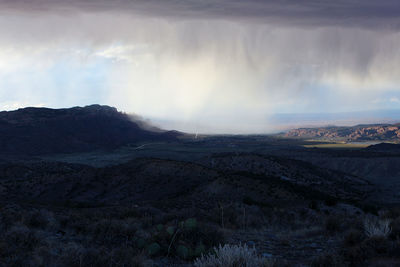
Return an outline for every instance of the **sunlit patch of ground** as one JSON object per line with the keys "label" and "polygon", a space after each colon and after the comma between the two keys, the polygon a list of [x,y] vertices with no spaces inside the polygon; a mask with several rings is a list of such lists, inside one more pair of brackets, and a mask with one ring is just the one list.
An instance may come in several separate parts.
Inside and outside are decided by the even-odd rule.
{"label": "sunlit patch of ground", "polygon": [[337,141],[333,141],[329,140],[329,141],[310,139],[312,140],[306,140],[307,143],[303,145],[303,147],[310,148],[317,148],[338,149],[362,149],[372,145],[376,145],[382,142],[376,141],[355,142]]}
{"label": "sunlit patch of ground", "polygon": [[329,143],[327,144],[322,144],[308,145],[304,145],[304,147],[309,148],[322,148],[339,149],[361,149],[370,146],[370,144],[368,143],[356,143],[358,144],[350,143]]}

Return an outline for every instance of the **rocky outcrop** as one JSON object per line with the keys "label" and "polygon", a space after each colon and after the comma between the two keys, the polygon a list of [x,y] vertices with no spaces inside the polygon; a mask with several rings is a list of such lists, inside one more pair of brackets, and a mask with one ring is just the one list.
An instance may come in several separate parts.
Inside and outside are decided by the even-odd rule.
{"label": "rocky outcrop", "polygon": [[381,140],[400,140],[400,124],[396,124],[394,125],[363,125],[351,127],[336,127],[314,128],[303,128],[291,130],[284,135],[287,137],[314,138],[338,140],[354,141]]}

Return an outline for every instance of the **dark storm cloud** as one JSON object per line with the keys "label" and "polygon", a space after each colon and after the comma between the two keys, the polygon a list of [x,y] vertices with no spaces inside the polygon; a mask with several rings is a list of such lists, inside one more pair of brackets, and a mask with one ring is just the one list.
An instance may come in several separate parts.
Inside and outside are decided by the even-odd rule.
{"label": "dark storm cloud", "polygon": [[269,23],[323,26],[351,26],[374,28],[400,28],[400,0],[337,0],[333,1],[313,0],[195,0],[1,0],[0,5],[0,10],[15,10],[31,12],[37,11],[48,12],[52,11],[61,12],[81,11],[86,12],[104,12],[117,11],[125,13],[137,13],[145,15],[172,17],[192,18],[243,19]]}
{"label": "dark storm cloud", "polygon": [[[394,106],[399,98],[400,67],[400,0],[323,0],[265,0],[87,0],[0,0],[0,105],[12,107],[41,104],[62,106],[83,102],[81,90],[94,93],[86,99],[107,99],[108,104],[148,117],[197,123],[201,125],[208,125],[219,132],[258,132],[270,130],[265,118],[274,113],[325,112],[377,109],[385,106],[390,101]],[[92,89],[102,84],[105,89],[101,93]],[[236,122],[247,121],[246,127]]]}

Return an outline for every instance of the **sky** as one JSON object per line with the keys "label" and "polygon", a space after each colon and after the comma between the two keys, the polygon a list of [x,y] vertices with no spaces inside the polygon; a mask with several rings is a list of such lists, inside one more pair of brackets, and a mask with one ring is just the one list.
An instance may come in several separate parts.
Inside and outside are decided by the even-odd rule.
{"label": "sky", "polygon": [[[124,112],[137,114],[164,127],[193,132],[238,133],[267,133],[277,130],[277,114],[342,114],[366,111],[400,109],[400,2],[396,0],[338,0],[334,1],[312,0],[70,0],[0,0],[0,110],[11,110],[28,106],[43,106],[57,108],[88,105],[96,103],[114,106]],[[354,118],[354,123],[365,121],[365,115]]]}

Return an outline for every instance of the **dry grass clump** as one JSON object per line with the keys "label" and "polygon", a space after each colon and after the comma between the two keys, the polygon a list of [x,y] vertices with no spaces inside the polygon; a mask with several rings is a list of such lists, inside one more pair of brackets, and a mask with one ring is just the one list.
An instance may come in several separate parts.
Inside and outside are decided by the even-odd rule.
{"label": "dry grass clump", "polygon": [[386,219],[386,220],[373,219],[369,217],[367,217],[364,221],[364,230],[365,234],[369,237],[385,237],[385,238],[389,236],[391,232],[390,221]]}
{"label": "dry grass clump", "polygon": [[352,266],[363,266],[375,259],[381,259],[389,257],[398,258],[400,254],[398,252],[400,248],[397,243],[390,240],[392,229],[392,223],[387,219],[372,217],[367,217],[363,219],[363,224],[360,230],[355,229],[351,230],[344,236],[343,243],[342,256],[345,262],[349,263]]}
{"label": "dry grass clump", "polygon": [[273,262],[270,260],[259,256],[254,248],[250,248],[246,245],[231,245],[227,244],[223,246],[221,245],[214,249],[213,253],[207,255],[203,255],[194,262],[194,267],[264,267],[273,266]]}

